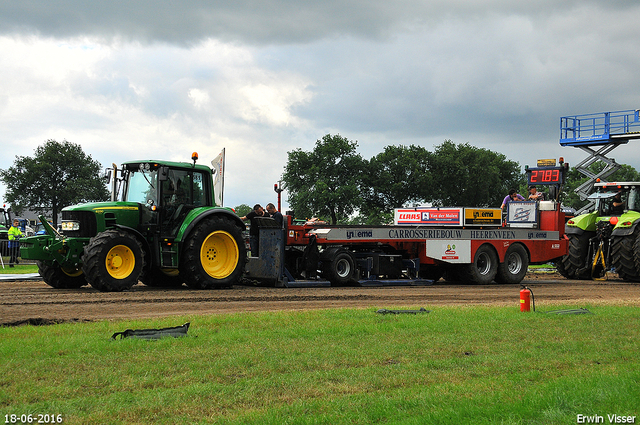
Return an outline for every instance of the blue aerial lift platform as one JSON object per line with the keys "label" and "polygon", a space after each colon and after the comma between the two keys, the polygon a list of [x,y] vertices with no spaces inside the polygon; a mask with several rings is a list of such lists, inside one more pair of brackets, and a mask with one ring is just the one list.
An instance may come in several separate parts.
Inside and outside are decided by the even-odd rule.
{"label": "blue aerial lift platform", "polygon": [[584,146],[601,145],[614,142],[618,144],[625,143],[632,139],[636,139],[640,138],[640,110],[631,110],[580,115],[570,116],[561,118],[560,128],[561,132],[560,143],[563,146]]}
{"label": "blue aerial lift platform", "polygon": [[[607,154],[620,145],[625,144],[634,139],[640,139],[640,109],[569,116],[560,118],[560,146],[573,146],[581,149],[590,155],[574,167],[581,173],[590,179],[575,190],[582,200],[587,199],[597,179],[603,181],[620,167],[613,158],[608,158]],[[602,162],[606,165],[599,173],[592,172],[589,167],[596,162]],[[579,214],[589,209],[594,205],[593,201],[578,211]]]}

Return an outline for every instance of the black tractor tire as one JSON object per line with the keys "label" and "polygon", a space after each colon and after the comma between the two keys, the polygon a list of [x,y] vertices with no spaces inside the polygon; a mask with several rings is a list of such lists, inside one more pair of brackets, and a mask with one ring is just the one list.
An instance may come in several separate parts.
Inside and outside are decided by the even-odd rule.
{"label": "black tractor tire", "polygon": [[586,232],[580,235],[574,234],[568,235],[569,241],[568,254],[562,257],[556,264],[556,268],[559,273],[566,278],[571,279],[576,279],[587,280],[591,279],[591,269],[590,265],[591,261],[587,258],[589,251],[589,239],[596,235],[592,232]]}
{"label": "black tractor tire", "polygon": [[628,281],[640,281],[640,226],[638,224],[631,235],[623,236],[613,236],[611,239],[611,264],[621,279]]}
{"label": "black tractor tire", "polygon": [[142,246],[135,236],[121,229],[109,229],[94,236],[84,248],[82,269],[90,285],[96,289],[105,292],[116,292],[128,290],[137,283],[144,267],[144,251]]}
{"label": "black tractor tire", "polygon": [[519,284],[524,278],[528,270],[529,259],[527,251],[521,244],[516,243],[509,246],[505,254],[504,262],[499,264],[497,273],[495,277],[495,282],[502,284]]}
{"label": "black tractor tire", "polygon": [[460,270],[462,281],[465,281],[477,284],[488,284],[492,282],[497,274],[499,263],[498,257],[492,246],[486,244],[479,247],[475,254],[473,263],[463,266]]}
{"label": "black tractor tire", "polygon": [[182,277],[177,269],[168,269],[154,268],[154,269],[143,271],[139,279],[144,285],[152,287],[178,288],[182,286],[184,282]]}
{"label": "black tractor tire", "polygon": [[56,265],[57,266],[49,266],[41,261],[37,261],[38,271],[44,282],[50,286],[57,289],[72,289],[79,288],[88,284],[86,279],[82,270],[68,270]]}
{"label": "black tractor tire", "polygon": [[340,248],[341,249],[330,249],[321,255],[322,267],[322,276],[330,282],[332,286],[344,286],[357,283],[358,273],[355,260],[351,253],[344,249]]}
{"label": "black tractor tire", "polygon": [[180,265],[180,274],[188,287],[195,289],[210,289],[231,287],[242,279],[247,259],[247,253],[241,230],[236,224],[226,217],[213,216],[203,219],[186,238]]}

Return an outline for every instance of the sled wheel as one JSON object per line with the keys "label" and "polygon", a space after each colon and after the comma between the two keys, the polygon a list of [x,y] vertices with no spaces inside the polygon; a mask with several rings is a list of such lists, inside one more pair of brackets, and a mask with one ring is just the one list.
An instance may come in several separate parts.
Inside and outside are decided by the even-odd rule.
{"label": "sled wheel", "polygon": [[332,286],[343,286],[355,283],[357,274],[357,270],[355,265],[355,261],[352,255],[347,251],[343,249],[332,249],[327,255],[323,255],[322,266],[323,276],[331,282]]}
{"label": "sled wheel", "polygon": [[524,278],[528,270],[529,258],[526,250],[521,244],[512,244],[507,250],[505,254],[505,258],[503,263],[499,264],[497,273],[495,279],[496,283],[513,284],[520,283]]}
{"label": "sled wheel", "polygon": [[496,275],[499,263],[497,255],[492,246],[484,244],[476,252],[473,263],[465,266],[462,270],[462,275],[463,279],[477,284],[487,284],[491,283]]}

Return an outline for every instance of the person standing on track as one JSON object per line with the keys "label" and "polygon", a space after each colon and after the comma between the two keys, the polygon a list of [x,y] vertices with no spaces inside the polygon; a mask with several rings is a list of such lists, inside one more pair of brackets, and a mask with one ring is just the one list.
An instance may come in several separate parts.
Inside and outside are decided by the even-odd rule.
{"label": "person standing on track", "polygon": [[8,231],[8,240],[9,238],[8,246],[10,254],[10,263],[9,267],[14,267],[14,263],[18,265],[19,245],[19,239],[24,236],[19,226],[19,221],[16,219],[14,219],[12,225]]}

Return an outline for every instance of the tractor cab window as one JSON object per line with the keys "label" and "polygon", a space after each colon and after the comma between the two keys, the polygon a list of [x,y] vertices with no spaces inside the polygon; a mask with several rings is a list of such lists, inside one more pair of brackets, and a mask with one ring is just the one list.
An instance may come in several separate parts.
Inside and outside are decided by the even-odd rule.
{"label": "tractor cab window", "polygon": [[192,170],[188,170],[170,169],[167,174],[167,178],[161,182],[160,193],[160,205],[162,208],[162,225],[164,233],[168,236],[175,235],[182,221],[189,211],[198,206],[207,205],[206,194],[204,184],[204,177],[203,173]]}
{"label": "tractor cab window", "polygon": [[640,195],[638,192],[637,187],[632,187],[629,192],[627,201],[628,203],[628,209],[640,212]]}
{"label": "tractor cab window", "polygon": [[203,173],[183,170],[169,170],[167,179],[162,182],[161,189],[161,205],[166,206],[175,206],[179,205],[198,206],[205,205],[206,202],[204,198],[205,194],[203,184]]}
{"label": "tractor cab window", "polygon": [[157,204],[157,170],[137,170],[130,172],[127,188],[126,199],[127,201],[153,205]]}

